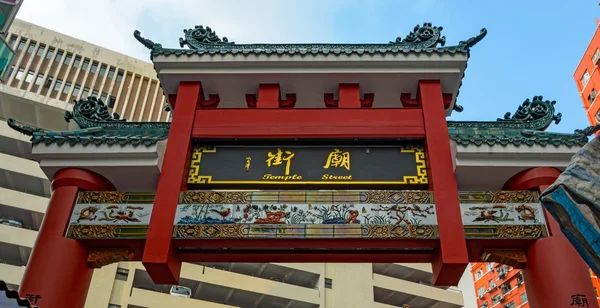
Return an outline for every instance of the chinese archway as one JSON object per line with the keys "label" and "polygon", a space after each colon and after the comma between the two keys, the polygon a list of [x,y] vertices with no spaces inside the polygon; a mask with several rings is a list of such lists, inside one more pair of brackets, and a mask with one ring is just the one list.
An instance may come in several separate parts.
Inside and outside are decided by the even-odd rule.
{"label": "chinese archway", "polygon": [[440,28],[425,22],[405,37],[382,44],[237,44],[219,36],[207,26],[185,30],[180,49],[170,49],[134,33],[135,38],[150,50],[153,62],[173,115],[170,123],[127,122],[94,96],[78,101],[64,117],[80,126],[76,131],[51,132],[9,120],[10,127],[32,136],[33,153],[52,182],[52,197],[19,293],[39,295],[39,307],[58,307],[68,299],[73,308],[83,307],[94,268],[121,261],[141,261],[156,284],[177,284],[182,262],[432,262],[434,285],[456,285],[469,262],[495,261],[523,269],[531,307],[567,307],[574,294],[595,298],[585,264],[538,202],[538,193],[554,182],[574,152],[588,141],[586,135],[552,133],[544,131],[562,116],[555,112],[555,102],[536,96],[495,122],[446,122],[446,117],[463,109],[456,101],[471,49],[488,33],[484,28],[477,36],[448,47]]}

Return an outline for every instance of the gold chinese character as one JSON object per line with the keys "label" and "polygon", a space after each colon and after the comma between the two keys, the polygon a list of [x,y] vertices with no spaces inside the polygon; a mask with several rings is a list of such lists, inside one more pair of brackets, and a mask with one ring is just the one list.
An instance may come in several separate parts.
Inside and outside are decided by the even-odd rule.
{"label": "gold chinese character", "polygon": [[340,150],[336,148],[335,150],[330,153],[327,159],[326,165],[322,168],[327,169],[331,166],[332,167],[342,167],[348,169],[346,170],[350,170],[350,153],[348,152],[343,152]]}
{"label": "gold chinese character", "polygon": [[285,160],[286,162],[286,166],[285,175],[289,175],[290,163],[291,157],[292,159],[295,155],[293,152],[289,151],[285,151],[285,156],[279,147],[278,149],[277,147],[277,151],[274,155],[272,152],[268,152],[268,157],[266,161],[268,167],[279,165],[281,165]]}
{"label": "gold chinese character", "polygon": [[246,172],[249,172],[250,165],[251,161],[251,157],[246,157],[246,161],[245,168]]}

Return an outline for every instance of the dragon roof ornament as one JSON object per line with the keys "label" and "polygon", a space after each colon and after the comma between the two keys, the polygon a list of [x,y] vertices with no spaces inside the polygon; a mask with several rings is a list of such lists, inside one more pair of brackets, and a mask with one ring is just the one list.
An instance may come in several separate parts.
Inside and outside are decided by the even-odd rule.
{"label": "dragon roof ornament", "polygon": [[15,130],[27,135],[32,136],[31,140],[33,144],[42,143],[48,144],[55,143],[59,144],[68,143],[72,145],[77,144],[81,144],[85,145],[90,144],[118,144],[122,145],[129,144],[135,145],[142,144],[149,146],[167,138],[170,125],[168,122],[128,122],[124,119],[121,119],[118,113],[110,114],[107,107],[102,100],[95,97],[89,97],[75,102],[72,112],[66,111],[64,117],[67,122],[74,121],[80,128],[76,130],[58,132],[50,131],[20,123],[13,119],[8,119],[7,124]]}
{"label": "dragon roof ornament", "polygon": [[263,53],[270,54],[295,54],[320,53],[325,54],[380,53],[435,52],[466,52],[487,35],[487,31],[484,27],[479,34],[465,41],[460,41],[458,45],[449,47],[437,47],[446,45],[446,38],[440,33],[444,28],[433,26],[430,22],[422,25],[418,25],[404,38],[399,37],[394,41],[384,44],[320,44],[316,43],[306,44],[237,44],[230,42],[226,37],[220,38],[213,29],[199,25],[191,29],[184,30],[184,37],[179,39],[180,47],[188,46],[188,49],[165,49],[161,45],[143,37],[138,29],[134,31],[134,37],[147,48],[151,50],[151,56],[160,55],[204,54],[225,53],[259,54]]}

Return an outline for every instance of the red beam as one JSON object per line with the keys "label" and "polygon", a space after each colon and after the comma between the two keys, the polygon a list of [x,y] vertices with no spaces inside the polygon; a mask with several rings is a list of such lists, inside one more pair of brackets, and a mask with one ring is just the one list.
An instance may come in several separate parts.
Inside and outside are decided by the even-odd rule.
{"label": "red beam", "polygon": [[187,239],[173,240],[175,247],[189,247],[216,248],[253,248],[257,249],[264,248],[289,248],[291,247],[300,249],[305,248],[401,248],[433,248],[437,247],[439,242],[437,239],[427,240],[405,240],[383,239],[283,239],[277,239]]}
{"label": "red beam", "polygon": [[[421,109],[299,109],[222,109],[200,109],[196,111],[192,134],[192,138],[263,138],[267,139],[288,138],[421,138],[425,136],[423,113]],[[447,126],[444,118],[443,124],[447,134]],[[447,138],[444,143],[449,144]]]}
{"label": "red beam", "polygon": [[261,253],[255,254],[249,253],[245,253],[230,254],[181,253],[177,256],[184,262],[243,262],[256,263],[279,262],[302,263],[321,263],[327,260],[326,262],[335,263],[337,262],[342,263],[430,263],[432,260],[432,254],[335,254],[320,253],[302,254],[285,253],[277,254]]}
{"label": "red beam", "polygon": [[425,115],[424,119],[426,134],[426,150],[429,162],[430,186],[434,192],[440,238],[440,249],[436,251],[432,266],[433,272],[433,284],[438,285],[457,285],[469,261],[463,229],[456,179],[454,172],[445,113],[443,96],[440,81],[419,81],[418,101]]}
{"label": "red beam", "polygon": [[156,284],[177,284],[180,276],[181,262],[177,257],[172,247],[171,236],[180,191],[187,188],[185,172],[189,164],[189,157],[192,145],[191,134],[194,121],[195,111],[204,100],[203,91],[200,82],[180,82],[178,91],[176,107],[173,113],[173,119],[168,136],[169,141],[165,151],[162,169],[157,186],[154,204],[156,205],[152,211],[145,249],[142,262],[148,273]]}

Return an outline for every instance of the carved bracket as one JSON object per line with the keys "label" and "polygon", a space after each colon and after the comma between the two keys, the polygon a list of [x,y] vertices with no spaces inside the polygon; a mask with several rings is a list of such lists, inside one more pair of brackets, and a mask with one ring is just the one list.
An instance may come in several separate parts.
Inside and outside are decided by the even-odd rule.
{"label": "carved bracket", "polygon": [[99,249],[91,249],[88,254],[88,258],[87,261],[90,267],[95,268],[100,268],[107,265],[114,263],[128,261],[133,261],[134,253],[128,249],[124,248],[101,248]]}
{"label": "carved bracket", "polygon": [[494,262],[504,264],[511,266],[516,269],[521,269],[525,268],[527,261],[526,254],[524,250],[518,249],[488,249],[483,252],[481,257],[482,261],[489,262]]}
{"label": "carved bracket", "polygon": [[[411,94],[409,93],[402,93],[400,96],[400,100],[402,104],[403,107],[408,108],[418,107],[419,103],[418,99],[414,98],[416,99],[411,98]],[[453,97],[451,93],[443,93],[442,96],[443,101],[444,105],[444,109],[448,109],[450,106]]]}
{"label": "carved bracket", "polygon": [[[220,98],[218,94],[209,94],[209,98],[205,99],[203,98],[201,102],[199,107],[202,108],[217,108],[220,101]],[[175,108],[174,107],[176,103],[177,95],[177,94],[172,94],[168,95],[168,101],[172,108],[169,109]]]}
{"label": "carved bracket", "polygon": [[334,101],[334,97],[333,93],[324,93],[324,101],[326,108],[368,108],[372,107],[374,100],[374,93],[365,93],[363,99],[360,98],[360,88],[359,84],[339,84],[339,99]]}
{"label": "carved bracket", "polygon": [[258,95],[252,94],[246,94],[246,101],[248,108],[294,108],[296,101],[296,93],[289,93],[286,95],[286,99],[281,99],[280,88],[279,84],[260,84],[259,86]]}

